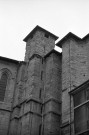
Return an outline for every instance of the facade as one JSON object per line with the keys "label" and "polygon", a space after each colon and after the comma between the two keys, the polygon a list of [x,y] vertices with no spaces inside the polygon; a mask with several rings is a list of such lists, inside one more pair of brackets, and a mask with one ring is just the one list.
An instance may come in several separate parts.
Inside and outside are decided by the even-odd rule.
{"label": "facade", "polygon": [[88,101],[89,83],[89,43],[89,34],[87,35],[83,38],[82,39],[78,37],[72,33],[68,33],[64,38],[60,40],[57,44],[60,47],[62,47],[62,124],[61,128],[62,132],[63,135],[88,135],[89,133],[89,115],[88,111],[89,105]]}
{"label": "facade", "polygon": [[89,56],[89,35],[87,35],[82,39],[78,37],[72,33],[68,33],[64,38],[59,41],[56,45],[62,48],[62,53],[57,52],[54,48],[55,46],[55,42],[58,38],[58,37],[44,29],[37,25],[25,38],[26,46],[25,61],[19,61],[13,60],[8,58],[0,57],[0,135],[88,135],[89,133],[89,80],[89,60],[88,62]]}

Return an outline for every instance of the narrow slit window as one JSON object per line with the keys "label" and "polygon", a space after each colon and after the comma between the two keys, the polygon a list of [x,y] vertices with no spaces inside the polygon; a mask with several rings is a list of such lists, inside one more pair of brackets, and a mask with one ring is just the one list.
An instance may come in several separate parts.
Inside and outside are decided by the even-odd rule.
{"label": "narrow slit window", "polygon": [[41,90],[40,88],[39,97],[41,99],[42,88]]}
{"label": "narrow slit window", "polygon": [[42,104],[41,107],[41,113],[42,115],[43,108]]}
{"label": "narrow slit window", "polygon": [[43,78],[43,71],[41,71],[41,81]]}
{"label": "narrow slit window", "polygon": [[3,73],[0,80],[0,101],[4,101],[5,94],[7,83],[7,81],[8,77],[6,73]]}
{"label": "narrow slit window", "polygon": [[42,65],[43,63],[43,57],[42,59]]}
{"label": "narrow slit window", "polygon": [[39,135],[41,135],[41,131],[42,125],[40,123],[39,128]]}

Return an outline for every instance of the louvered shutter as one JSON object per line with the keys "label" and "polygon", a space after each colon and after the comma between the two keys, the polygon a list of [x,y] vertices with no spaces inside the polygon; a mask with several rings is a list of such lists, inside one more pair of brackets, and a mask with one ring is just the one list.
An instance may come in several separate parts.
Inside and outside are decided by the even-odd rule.
{"label": "louvered shutter", "polygon": [[5,73],[3,73],[0,80],[0,101],[4,101],[5,92],[7,84],[7,74]]}

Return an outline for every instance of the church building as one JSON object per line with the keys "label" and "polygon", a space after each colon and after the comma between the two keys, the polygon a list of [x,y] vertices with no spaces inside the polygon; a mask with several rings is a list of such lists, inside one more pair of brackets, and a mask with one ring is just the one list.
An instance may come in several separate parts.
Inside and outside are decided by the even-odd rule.
{"label": "church building", "polygon": [[[55,41],[59,38],[57,36],[37,25],[24,39],[23,41],[26,42],[26,51],[24,61],[19,61],[4,57],[0,57],[0,135],[89,135],[89,93],[89,34],[82,38],[79,37],[70,32],[64,37],[55,45]],[[62,53],[55,50],[55,46],[62,48]]]}

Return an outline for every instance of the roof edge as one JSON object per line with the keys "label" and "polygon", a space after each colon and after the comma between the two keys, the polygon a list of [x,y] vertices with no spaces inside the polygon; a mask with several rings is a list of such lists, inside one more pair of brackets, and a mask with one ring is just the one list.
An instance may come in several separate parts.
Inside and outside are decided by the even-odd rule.
{"label": "roof edge", "polygon": [[13,63],[18,64],[24,61],[20,61],[12,59],[5,57],[0,56],[0,60],[7,61]]}
{"label": "roof edge", "polygon": [[70,32],[58,42],[55,44],[59,47],[62,48],[62,44],[68,40],[68,39],[72,38],[78,41],[85,41],[88,37],[89,39],[89,33],[85,36],[82,38],[79,37],[71,32]]}
{"label": "roof edge", "polygon": [[61,48],[62,48],[62,44],[68,40],[68,39],[73,38],[79,41],[81,41],[81,38],[71,32],[70,32],[65,36],[60,40],[60,41],[56,43],[56,46],[60,47]]}
{"label": "roof edge", "polygon": [[23,40],[23,41],[27,42],[28,39],[30,39],[28,38],[32,36],[34,32],[38,30],[38,29],[43,31],[47,33],[53,37],[55,38],[53,39],[57,40],[59,37],[48,31],[38,25],[26,36]]}
{"label": "roof edge", "polygon": [[44,56],[44,58],[48,57],[51,53],[56,53],[56,54],[61,56],[62,55],[62,51],[61,53],[57,51],[54,49],[52,50]]}

